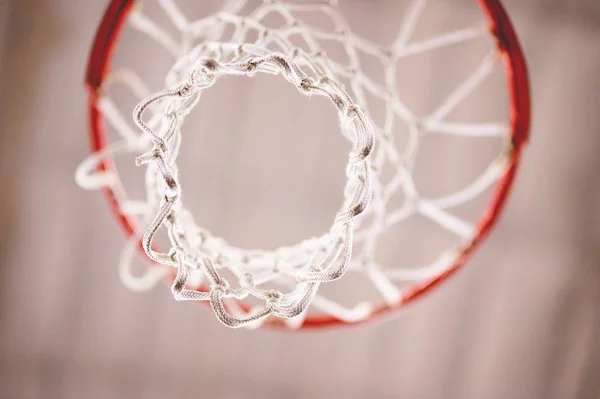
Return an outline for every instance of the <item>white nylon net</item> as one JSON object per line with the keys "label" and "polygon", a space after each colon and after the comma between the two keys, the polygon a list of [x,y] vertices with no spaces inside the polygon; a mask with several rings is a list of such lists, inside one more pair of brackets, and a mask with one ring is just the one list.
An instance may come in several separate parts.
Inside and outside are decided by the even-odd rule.
{"label": "white nylon net", "polygon": [[[445,117],[489,76],[499,60],[497,50],[491,45],[489,53],[434,111],[425,117],[415,115],[401,99],[397,86],[397,63],[405,57],[450,46],[489,34],[487,27],[482,24],[414,42],[410,39],[427,2],[423,0],[414,1],[403,17],[392,45],[380,45],[354,34],[333,0],[290,3],[275,0],[265,1],[249,12],[239,12],[249,5],[244,1],[226,1],[220,13],[190,21],[174,0],[156,0],[179,34],[175,37],[137,8],[129,17],[130,25],[146,34],[174,56],[175,61],[166,78],[165,89],[152,94],[140,77],[130,70],[114,71],[103,85],[123,84],[141,99],[133,117],[141,132],[135,129],[119,109],[107,93],[99,104],[105,118],[122,137],[101,152],[93,154],[80,165],[76,177],[82,188],[95,189],[109,186],[118,193],[122,213],[140,217],[144,232],[143,237],[132,237],[124,250],[120,265],[121,276],[126,285],[137,291],[153,287],[165,274],[164,268],[151,268],[141,277],[134,276],[130,269],[140,241],[152,261],[178,269],[171,291],[177,300],[209,301],[219,320],[230,327],[258,327],[270,316],[282,317],[290,327],[300,327],[310,305],[340,320],[354,322],[368,317],[374,307],[369,301],[350,308],[318,293],[319,285],[341,278],[349,269],[369,279],[387,304],[392,305],[402,300],[402,288],[408,283],[430,278],[450,267],[476,234],[474,225],[452,214],[449,210],[484,193],[503,175],[507,166],[505,152],[499,153],[494,161],[467,186],[452,194],[437,198],[425,198],[418,192],[413,180],[415,161],[422,138],[428,134],[456,136],[510,138],[509,127],[502,123],[458,123],[445,121]],[[181,198],[177,162],[186,117],[198,103],[203,92],[225,75],[253,75],[262,73],[280,75],[305,95],[320,95],[330,99],[339,115],[341,133],[352,143],[346,170],[347,179],[343,202],[329,232],[291,246],[270,251],[238,249],[197,225]],[[435,261],[422,267],[386,269],[377,261],[375,254],[379,237],[392,227],[416,214],[423,216],[457,236],[457,245],[442,252]],[[117,175],[97,171],[99,162],[123,153],[138,153],[137,164],[145,166],[146,199],[130,200]],[[380,61],[384,77],[378,80],[364,73],[361,64],[361,53]],[[347,64],[330,58],[322,48],[326,42],[338,42],[347,54]],[[168,252],[158,252],[153,245],[153,237],[162,226],[167,230],[171,247]],[[253,306],[249,315],[242,312],[231,299],[246,300],[252,297],[262,300],[263,306]],[[408,127],[409,137],[403,149],[396,145],[394,132],[400,124]],[[386,105],[381,119],[370,115],[370,97],[376,98]],[[304,16],[318,14],[334,28],[323,28],[305,22]],[[381,170],[392,165],[395,176],[387,182],[380,179]],[[392,207],[392,198],[399,193],[404,196],[403,205]],[[280,23],[271,24],[274,13]],[[194,289],[204,283],[207,290]],[[295,44],[302,39],[302,48]]]}

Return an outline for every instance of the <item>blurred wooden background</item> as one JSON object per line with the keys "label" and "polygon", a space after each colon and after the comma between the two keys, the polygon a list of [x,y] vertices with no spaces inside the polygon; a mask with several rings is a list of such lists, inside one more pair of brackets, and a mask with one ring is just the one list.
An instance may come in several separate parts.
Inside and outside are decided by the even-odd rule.
{"label": "blurred wooden background", "polygon": [[[130,293],[119,281],[115,265],[124,240],[99,195],[81,191],[73,181],[73,170],[87,152],[86,97],[82,81],[88,50],[106,1],[78,2],[71,0],[0,0],[0,398],[153,398],[174,397],[251,398],[600,398],[600,134],[599,96],[600,90],[600,3],[594,0],[505,0],[522,39],[529,62],[534,106],[532,138],[513,197],[495,234],[466,269],[425,300],[387,324],[321,333],[288,334],[260,331],[231,331],[217,323],[212,314],[192,304],[175,303],[164,286],[142,294]],[[241,241],[254,239],[252,228],[238,229],[225,214],[213,213],[212,223]],[[223,183],[217,188],[230,202],[236,179],[224,171]]]}

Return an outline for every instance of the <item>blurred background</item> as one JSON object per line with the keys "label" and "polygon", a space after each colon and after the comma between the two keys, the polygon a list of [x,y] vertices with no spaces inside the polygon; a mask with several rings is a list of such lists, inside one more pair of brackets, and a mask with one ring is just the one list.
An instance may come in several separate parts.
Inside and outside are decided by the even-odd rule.
{"label": "blurred background", "polygon": [[[600,3],[594,0],[505,1],[522,42],[529,64],[533,103],[532,136],[510,202],[495,232],[461,273],[390,322],[317,333],[229,330],[218,323],[211,312],[191,303],[176,303],[163,285],[143,294],[128,291],[119,280],[116,264],[125,240],[100,195],[80,190],[73,181],[74,169],[88,152],[86,96],[83,79],[89,49],[107,1],[77,2],[70,0],[0,0],[0,398],[152,398],[175,397],[249,398],[600,398],[600,159],[600,116],[597,111],[600,88]],[[206,122],[191,134],[185,156],[182,185],[203,202],[190,205],[201,225],[243,247],[288,245],[307,235],[325,231],[342,197],[344,148],[342,138],[299,138],[286,130],[306,131],[329,123],[335,129],[335,114],[315,105],[275,78],[266,78],[273,86],[234,82],[215,89],[211,103],[194,116]],[[369,21],[360,27],[367,34],[385,36],[385,23],[393,23],[396,1],[341,0],[352,21]],[[163,77],[170,60],[142,53],[132,35],[117,55],[117,61],[130,61]],[[438,12],[444,21],[468,20],[474,10],[471,0],[454,1]],[[429,76],[447,76],[469,58],[458,57],[454,62],[426,65]],[[303,108],[297,114],[271,113],[256,105],[259,97],[274,109],[299,101]],[[297,163],[314,153],[315,168],[294,168]],[[415,88],[416,107],[427,103],[429,96]],[[206,174],[202,188],[195,179],[195,173]],[[219,2],[202,3],[207,13]],[[483,102],[482,108],[496,110],[495,103]],[[322,194],[317,208],[306,205]],[[434,147],[430,158],[439,158]]]}

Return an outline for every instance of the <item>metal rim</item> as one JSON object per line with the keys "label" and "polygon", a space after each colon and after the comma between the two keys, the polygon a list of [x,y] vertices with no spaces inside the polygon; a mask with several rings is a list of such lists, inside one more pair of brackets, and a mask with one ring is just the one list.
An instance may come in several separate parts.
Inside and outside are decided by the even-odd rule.
{"label": "metal rim", "polygon": [[[530,122],[530,101],[529,84],[526,64],[519,40],[507,13],[499,0],[476,0],[489,23],[491,34],[496,38],[497,48],[502,58],[507,81],[509,109],[509,120],[511,131],[511,148],[508,157],[508,168],[501,180],[497,183],[490,200],[476,224],[477,233],[471,245],[465,248],[454,264],[442,273],[430,279],[414,283],[408,287],[400,301],[393,305],[379,305],[374,309],[369,317],[355,323],[348,323],[330,316],[307,317],[300,329],[307,329],[361,324],[390,315],[427,293],[461,269],[485,240],[502,213],[517,173],[524,145],[528,141]],[[88,91],[88,107],[91,148],[93,152],[101,150],[106,147],[104,119],[98,105],[104,79],[109,72],[113,54],[128,16],[135,4],[135,0],[111,0],[97,31],[89,58],[85,80]],[[138,233],[137,220],[122,213],[115,192],[109,188],[103,188],[103,192],[113,213],[128,237]],[[265,326],[287,328],[282,320],[274,318],[266,321]],[[116,171],[111,161],[103,161],[99,166],[100,171]],[[170,270],[167,279],[170,283],[175,276],[174,270]],[[242,302],[238,301],[238,305],[248,312],[248,307]]]}

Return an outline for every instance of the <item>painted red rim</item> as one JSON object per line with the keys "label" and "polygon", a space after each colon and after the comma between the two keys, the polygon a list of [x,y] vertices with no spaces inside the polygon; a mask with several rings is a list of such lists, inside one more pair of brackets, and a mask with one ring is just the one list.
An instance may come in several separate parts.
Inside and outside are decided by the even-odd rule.
{"label": "painted red rim", "polygon": [[[530,96],[527,69],[523,53],[516,33],[504,8],[499,0],[476,0],[489,22],[491,31],[496,38],[498,49],[502,58],[507,79],[509,99],[509,120],[511,129],[512,147],[509,156],[509,166],[503,178],[498,182],[486,209],[476,224],[477,234],[473,242],[462,254],[450,268],[443,273],[430,279],[413,284],[404,294],[402,300],[393,306],[381,305],[367,318],[355,323],[348,323],[330,316],[307,317],[301,328],[306,329],[361,324],[391,314],[425,294],[457,272],[469,259],[486,238],[496,223],[505,205],[518,169],[523,148],[529,137],[530,117]],[[91,147],[93,152],[101,150],[106,147],[104,119],[98,105],[103,81],[110,70],[113,53],[128,15],[135,4],[135,0],[111,0],[97,31],[88,64],[86,75],[86,83],[89,93],[88,111],[89,115]],[[103,192],[113,213],[128,237],[137,232],[137,220],[122,213],[119,208],[117,194],[109,188],[104,188]],[[273,318],[268,320],[265,326],[286,328],[285,324],[279,319]],[[99,170],[115,170],[112,162],[106,161],[99,165]],[[241,308],[248,311],[247,306],[242,302],[237,302]],[[175,277],[173,271],[166,279],[171,280]]]}

